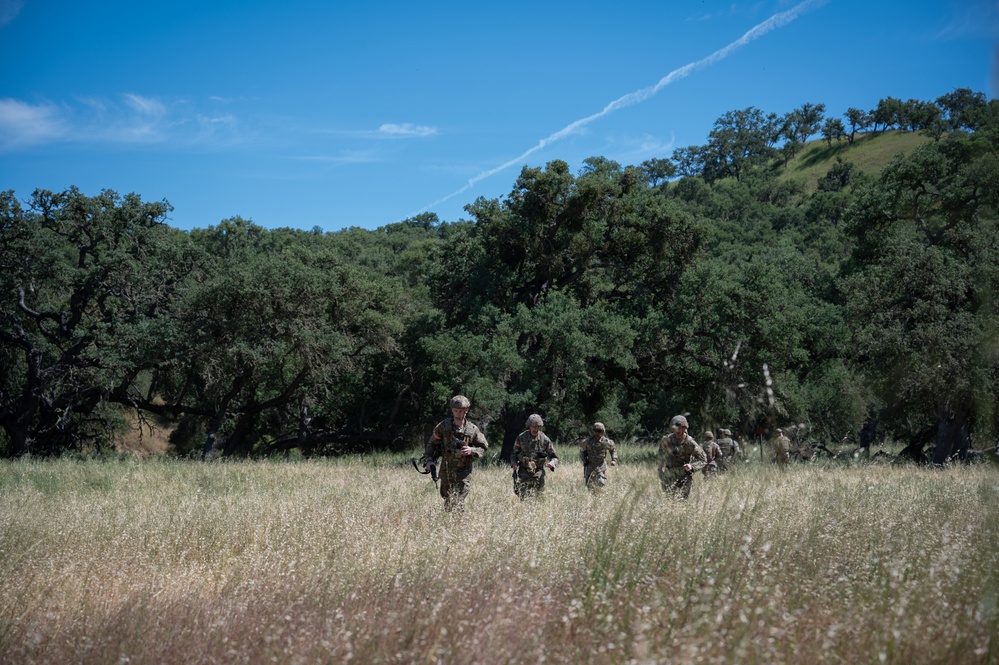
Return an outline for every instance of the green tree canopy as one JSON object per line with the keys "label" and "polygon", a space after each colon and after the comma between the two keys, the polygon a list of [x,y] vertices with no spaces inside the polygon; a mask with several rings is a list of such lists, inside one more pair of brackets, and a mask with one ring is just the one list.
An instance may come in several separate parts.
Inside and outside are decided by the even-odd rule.
{"label": "green tree canopy", "polygon": [[996,331],[999,327],[994,298],[999,290],[999,231],[996,214],[999,191],[999,162],[995,132],[979,132],[973,135],[953,134],[940,142],[921,145],[911,157],[899,156],[883,170],[879,179],[867,185],[850,218],[858,247],[843,279],[848,317],[854,327],[854,340],[873,386],[878,390],[899,429],[916,438],[932,427],[936,433],[936,462],[967,449],[971,426],[984,435],[997,432],[995,397],[999,388],[999,357],[996,353]]}
{"label": "green tree canopy", "polygon": [[162,316],[191,263],[184,236],[165,225],[168,203],[144,203],[136,195],[121,196],[109,190],[90,198],[74,188],[61,193],[37,190],[25,209],[10,192],[0,193],[0,281],[0,382],[0,422],[8,454],[46,454],[108,444],[118,419],[107,403],[112,400],[128,400],[131,385],[146,365],[150,346],[148,333]]}

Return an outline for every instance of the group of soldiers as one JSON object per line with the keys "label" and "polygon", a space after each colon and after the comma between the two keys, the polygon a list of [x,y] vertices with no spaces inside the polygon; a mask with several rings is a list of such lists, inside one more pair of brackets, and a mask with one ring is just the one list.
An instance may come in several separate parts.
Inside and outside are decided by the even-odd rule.
{"label": "group of soldiers", "polygon": [[[448,511],[461,507],[468,495],[474,460],[484,456],[489,444],[479,428],[467,420],[471,402],[464,396],[457,395],[450,400],[451,416],[438,423],[427,443],[420,463],[440,481],[439,490]],[[719,429],[720,438],[716,439],[712,431],[705,432],[703,448],[688,432],[688,422],[683,415],[672,418],[670,433],[660,438],[657,455],[659,479],[664,492],[680,499],[689,498],[695,472],[700,471],[707,477],[726,471],[733,461],[743,455],[729,429]],[[541,415],[533,414],[526,419],[525,430],[516,437],[511,460],[515,492],[522,500],[543,494],[547,472],[554,472],[559,464],[559,457],[550,438],[542,431],[544,424]],[[617,449],[614,441],[607,436],[605,426],[597,421],[590,429],[590,434],[580,445],[585,487],[595,492],[606,486],[608,467],[617,465]],[[776,461],[786,460],[790,449],[790,441],[778,430]],[[439,475],[436,467],[438,458],[440,463]]]}

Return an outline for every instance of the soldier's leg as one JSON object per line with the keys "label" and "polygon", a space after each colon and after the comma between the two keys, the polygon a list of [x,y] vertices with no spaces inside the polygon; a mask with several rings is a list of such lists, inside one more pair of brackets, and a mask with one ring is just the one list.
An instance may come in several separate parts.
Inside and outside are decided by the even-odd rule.
{"label": "soldier's leg", "polygon": [[661,485],[664,492],[671,495],[676,493],[679,487],[677,482],[682,478],[677,475],[673,469],[667,467],[660,476]]}
{"label": "soldier's leg", "polygon": [[449,469],[441,473],[439,478],[440,482],[440,493],[444,501],[445,510],[450,511],[461,508],[468,493],[469,485],[467,474],[459,474]]}
{"label": "soldier's leg", "polygon": [[589,477],[588,486],[592,491],[598,491],[604,487],[607,481],[606,470],[606,464],[605,464],[592,470]]}
{"label": "soldier's leg", "polygon": [[448,510],[459,509],[463,509],[465,501],[469,493],[470,487],[470,475],[471,469],[454,474],[448,496],[445,503]]}
{"label": "soldier's leg", "polygon": [[439,492],[441,496],[446,502],[452,491],[453,479],[450,473],[446,470],[442,469],[439,478]]}
{"label": "soldier's leg", "polygon": [[685,499],[689,495],[690,487],[692,483],[692,476],[680,469],[678,473],[677,470],[668,470],[663,478],[663,488],[666,493],[675,498],[681,498]]}
{"label": "soldier's leg", "polygon": [[680,496],[685,500],[689,498],[690,493],[693,482],[693,478],[692,474],[686,474],[679,480],[680,488]]}
{"label": "soldier's leg", "polygon": [[523,500],[536,497],[539,493],[539,487],[536,480],[531,480],[521,483],[521,499]]}

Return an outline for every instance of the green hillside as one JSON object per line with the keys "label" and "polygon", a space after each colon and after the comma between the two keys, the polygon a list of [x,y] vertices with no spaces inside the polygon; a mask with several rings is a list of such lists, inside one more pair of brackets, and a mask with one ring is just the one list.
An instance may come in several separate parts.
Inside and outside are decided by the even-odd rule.
{"label": "green hillside", "polygon": [[911,154],[914,148],[930,140],[927,136],[915,132],[892,131],[885,133],[859,135],[851,145],[846,140],[834,141],[830,147],[824,139],[810,142],[789,164],[780,176],[782,180],[797,180],[804,183],[808,193],[816,190],[818,180],[825,176],[834,163],[837,157],[854,165],[856,171],[875,174],[888,163],[899,153]]}

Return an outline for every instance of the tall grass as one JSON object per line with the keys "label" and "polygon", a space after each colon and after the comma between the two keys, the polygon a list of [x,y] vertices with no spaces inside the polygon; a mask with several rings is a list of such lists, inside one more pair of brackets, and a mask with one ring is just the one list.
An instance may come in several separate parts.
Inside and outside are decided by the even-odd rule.
{"label": "tall grass", "polygon": [[609,486],[597,497],[584,490],[579,463],[563,463],[541,501],[521,503],[512,493],[507,469],[477,468],[467,509],[461,517],[444,514],[432,483],[397,458],[384,457],[323,462],[247,463],[24,461],[0,464],[0,663],[502,663],[547,662],[602,663],[718,662],[765,663],[998,663],[999,471],[989,464],[938,470],[883,466],[793,467],[786,472],[753,464],[708,483],[698,476],[689,502],[667,499],[658,488],[653,465],[635,463],[611,469]]}

